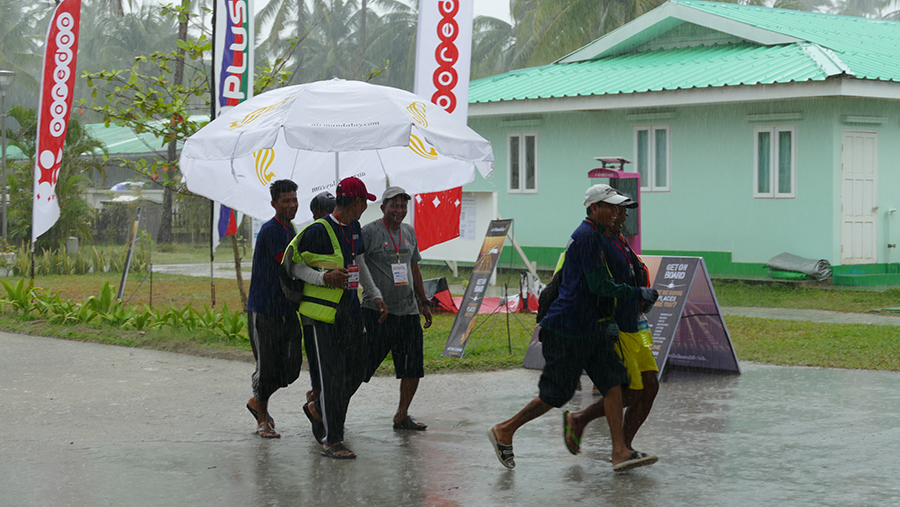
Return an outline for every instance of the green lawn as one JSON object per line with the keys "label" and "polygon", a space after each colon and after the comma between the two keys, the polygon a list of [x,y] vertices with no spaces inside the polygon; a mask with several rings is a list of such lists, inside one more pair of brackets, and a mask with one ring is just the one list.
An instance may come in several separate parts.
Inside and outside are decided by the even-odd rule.
{"label": "green lawn", "polygon": [[[726,321],[740,360],[775,364],[874,369],[900,371],[900,327],[812,323],[729,316]],[[0,329],[18,332],[129,346],[150,348],[252,361],[247,338],[226,341],[210,333],[186,331],[167,327],[143,332],[118,329],[97,323],[66,326],[51,324],[39,316],[25,319],[9,305],[0,305]],[[435,315],[433,327],[425,331],[425,363],[428,372],[502,369],[521,366],[534,326],[534,316],[526,314],[510,315],[507,333],[507,315],[481,316],[468,344],[465,359],[445,359],[440,356],[456,315],[443,313]],[[751,306],[819,309],[862,312],[880,308],[900,306],[900,291],[894,289],[877,292],[839,289],[799,288],[714,282],[720,304],[724,306]],[[191,306],[198,310],[210,305],[209,279],[155,274],[151,294],[149,277],[135,273],[130,276],[125,298],[131,305],[146,306],[152,302],[155,309]],[[121,274],[92,274],[81,276],[47,276],[38,278],[36,285],[69,300],[82,301],[89,296],[98,294],[104,283],[117,287]],[[232,311],[241,307],[234,280],[216,280],[217,309],[226,303]],[[424,272],[441,276],[445,268],[428,266]],[[510,273],[510,285],[518,287],[518,273]],[[386,361],[380,372],[387,374],[392,372],[390,361]],[[5,278],[7,282],[17,282],[15,278]]]}
{"label": "green lawn", "polygon": [[786,284],[768,285],[761,284],[757,285],[738,282],[717,282],[713,283],[720,305],[725,306],[812,309],[846,312],[864,312],[900,306],[900,288],[891,288],[878,291],[862,290],[840,287],[821,288],[795,287]]}

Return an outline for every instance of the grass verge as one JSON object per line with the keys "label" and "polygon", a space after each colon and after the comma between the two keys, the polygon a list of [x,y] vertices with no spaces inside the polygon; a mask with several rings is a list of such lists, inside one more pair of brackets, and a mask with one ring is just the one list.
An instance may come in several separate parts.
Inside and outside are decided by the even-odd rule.
{"label": "grass verge", "polygon": [[739,282],[714,282],[714,286],[719,303],[723,306],[761,307],[778,308],[813,309],[846,312],[867,312],[884,308],[900,306],[900,289],[894,288],[881,291],[865,291],[838,287],[824,288],[797,287],[784,284],[766,285],[762,284],[756,285]]}
{"label": "grass verge", "polygon": [[900,326],[833,324],[727,316],[726,320],[739,360],[793,366],[810,366],[859,369],[900,371]]}
{"label": "grass verge", "polygon": [[[726,320],[740,360],[776,364],[889,370],[900,371],[900,327],[865,325],[828,324],[727,316]],[[139,347],[253,362],[248,340],[225,341],[210,333],[192,333],[183,329],[164,328],[144,332],[114,328],[107,325],[55,325],[42,320],[25,320],[8,308],[0,313],[0,329],[14,332],[133,347]],[[530,314],[509,315],[509,339],[507,333],[506,315],[480,315],[477,328],[467,344],[467,356],[462,359],[440,358],[455,317],[451,314],[436,314],[433,326],[424,333],[425,368],[427,372],[490,370],[520,367],[532,333],[535,319]],[[715,283],[720,304],[727,306],[752,306],[819,309],[845,311],[863,311],[900,305],[900,291],[895,289],[882,292],[775,287],[730,283]],[[199,310],[210,304],[209,279],[155,274],[152,295],[154,307],[179,307],[190,305]],[[120,274],[90,274],[82,276],[45,276],[36,281],[36,285],[65,298],[80,301],[99,292],[105,282],[118,287]],[[134,305],[149,305],[151,298],[149,279],[140,274],[131,274],[124,298]],[[241,307],[234,280],[216,279],[217,307],[227,304],[232,311]],[[392,361],[385,361],[378,373],[393,374]]]}

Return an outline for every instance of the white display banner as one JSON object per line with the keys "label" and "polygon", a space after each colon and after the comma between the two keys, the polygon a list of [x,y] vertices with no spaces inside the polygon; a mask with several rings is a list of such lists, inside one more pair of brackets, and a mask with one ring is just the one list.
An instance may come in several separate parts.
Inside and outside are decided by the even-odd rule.
{"label": "white display banner", "polygon": [[463,122],[467,122],[467,109],[472,43],[474,0],[420,0],[417,36],[416,59],[416,69],[414,93],[427,98]]}

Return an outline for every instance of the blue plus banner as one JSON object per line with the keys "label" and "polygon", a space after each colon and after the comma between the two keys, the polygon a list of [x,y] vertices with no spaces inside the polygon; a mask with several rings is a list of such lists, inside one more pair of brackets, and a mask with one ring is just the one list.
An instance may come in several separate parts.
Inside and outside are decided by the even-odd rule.
{"label": "blue plus banner", "polygon": [[253,71],[254,67],[253,46],[253,0],[216,0],[214,9],[213,78],[214,93],[213,100],[214,109],[213,114],[215,118],[228,109],[237,105],[253,95]]}

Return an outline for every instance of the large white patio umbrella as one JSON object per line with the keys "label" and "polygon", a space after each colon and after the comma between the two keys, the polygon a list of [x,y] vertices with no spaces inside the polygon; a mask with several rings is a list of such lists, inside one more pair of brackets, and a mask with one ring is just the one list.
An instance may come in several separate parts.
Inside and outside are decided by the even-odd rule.
{"label": "large white patio umbrella", "polygon": [[188,139],[182,151],[180,164],[189,190],[260,219],[270,218],[275,213],[270,205],[269,184],[276,179],[291,179],[298,184],[298,199],[301,205],[296,219],[301,222],[312,196],[324,190],[334,193],[335,181],[350,176],[362,178],[371,193],[380,195],[389,179],[391,185],[403,186],[410,194],[445,190],[474,182],[476,167],[484,178],[493,170],[493,156],[490,143],[465,125],[428,100],[403,90],[355,81],[334,79],[273,90],[251,98],[223,114]]}

